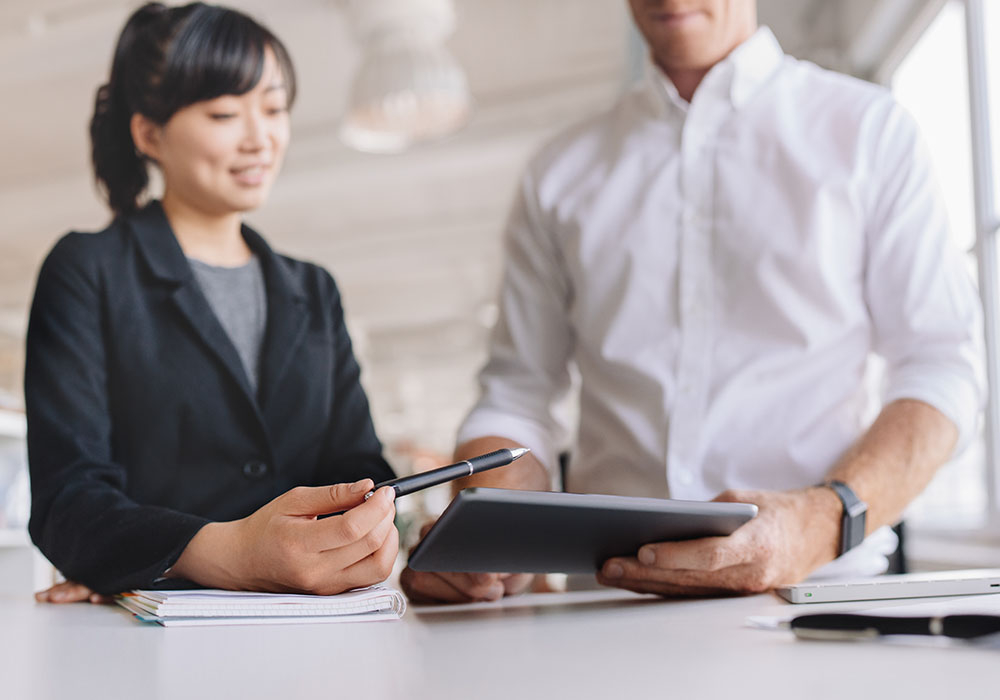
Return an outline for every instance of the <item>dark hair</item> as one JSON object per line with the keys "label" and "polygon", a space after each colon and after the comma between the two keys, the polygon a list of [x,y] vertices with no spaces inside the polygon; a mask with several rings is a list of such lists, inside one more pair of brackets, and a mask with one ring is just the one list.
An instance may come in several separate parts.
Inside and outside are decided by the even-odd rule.
{"label": "dark hair", "polygon": [[149,181],[146,158],[137,152],[131,134],[130,121],[137,112],[162,126],[180,109],[196,102],[230,94],[243,94],[254,88],[261,79],[267,48],[273,52],[284,80],[290,106],[295,98],[295,77],[292,62],[283,44],[268,30],[246,15],[231,9],[195,2],[184,6],[168,7],[160,3],[148,3],[133,13],[122,30],[114,55],[109,81],[98,89],[90,129],[93,167],[98,186],[103,189],[113,213],[124,214],[135,210]]}

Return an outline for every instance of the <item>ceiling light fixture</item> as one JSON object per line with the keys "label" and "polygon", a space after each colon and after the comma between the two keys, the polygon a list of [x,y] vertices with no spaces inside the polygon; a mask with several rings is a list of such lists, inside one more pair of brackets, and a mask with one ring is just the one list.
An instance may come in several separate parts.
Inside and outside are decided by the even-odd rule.
{"label": "ceiling light fixture", "polygon": [[416,144],[438,139],[455,132],[467,123],[472,111],[472,103],[465,74],[443,42],[455,30],[455,13],[451,0],[347,0],[346,8],[362,48],[362,61],[353,84],[347,109],[340,127],[340,138],[348,145],[360,151],[376,153],[398,153]]}

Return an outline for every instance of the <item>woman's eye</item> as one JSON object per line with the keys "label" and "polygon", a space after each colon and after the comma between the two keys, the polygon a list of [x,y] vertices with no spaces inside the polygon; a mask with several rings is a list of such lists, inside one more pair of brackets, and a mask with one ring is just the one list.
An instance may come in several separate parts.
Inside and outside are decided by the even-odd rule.
{"label": "woman's eye", "polygon": [[281,106],[283,107],[273,107],[266,110],[268,115],[276,116],[284,113],[288,111],[287,107]]}
{"label": "woman's eye", "polygon": [[211,113],[210,116],[213,120],[223,121],[224,120],[231,119],[237,116],[235,113],[223,112],[219,112],[215,113]]}

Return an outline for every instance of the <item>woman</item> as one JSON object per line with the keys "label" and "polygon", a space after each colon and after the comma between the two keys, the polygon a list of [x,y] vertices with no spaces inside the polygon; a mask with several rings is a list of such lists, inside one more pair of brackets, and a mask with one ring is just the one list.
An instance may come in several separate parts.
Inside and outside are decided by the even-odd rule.
{"label": "woman", "polygon": [[[25,387],[32,494],[31,535],[38,548],[71,580],[38,595],[39,601],[70,602],[151,585],[162,576],[185,578],[209,587],[330,594],[383,580],[389,574],[398,547],[391,488],[364,499],[374,482],[392,477],[372,425],[335,282],[322,268],[275,254],[258,234],[240,223],[242,214],[263,204],[281,164],[289,138],[288,109],[295,96],[294,72],[286,50],[270,32],[239,12],[198,3],[172,8],[153,3],[136,10],[121,33],[108,83],[99,89],[91,127],[94,170],[116,218],[97,234],[70,233],[57,243],[40,270],[28,331]],[[162,172],[163,200],[139,204],[148,183],[148,164]]]}

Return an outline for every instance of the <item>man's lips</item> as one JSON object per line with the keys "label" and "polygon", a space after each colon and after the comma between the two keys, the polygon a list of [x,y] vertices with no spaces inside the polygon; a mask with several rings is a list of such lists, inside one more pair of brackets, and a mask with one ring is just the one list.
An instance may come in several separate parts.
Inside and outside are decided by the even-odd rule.
{"label": "man's lips", "polygon": [[679,12],[654,12],[650,14],[650,18],[655,22],[665,24],[668,26],[681,26],[695,20],[704,13],[697,11],[681,11]]}

